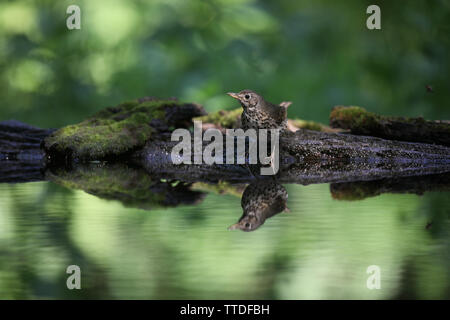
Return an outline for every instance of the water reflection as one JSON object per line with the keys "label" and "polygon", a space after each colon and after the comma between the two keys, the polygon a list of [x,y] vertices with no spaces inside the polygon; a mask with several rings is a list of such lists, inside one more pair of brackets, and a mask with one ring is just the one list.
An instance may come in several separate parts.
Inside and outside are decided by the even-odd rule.
{"label": "water reflection", "polygon": [[[221,194],[230,194],[241,197],[241,205],[243,212],[237,223],[230,226],[229,230],[255,231],[263,225],[268,218],[280,213],[289,211],[287,206],[288,192],[279,181],[271,178],[261,179],[256,179],[246,186],[241,183],[236,184],[223,181],[215,183],[201,182],[188,182],[172,179],[163,179],[158,175],[154,175],[139,167],[124,163],[99,163],[72,164],[68,167],[47,168],[44,173],[45,179],[70,189],[79,189],[103,199],[120,201],[124,206],[149,210],[187,205],[197,205],[201,203],[208,192],[215,192]],[[330,184],[330,192],[333,199],[345,201],[362,200],[369,197],[379,196],[384,193],[409,193],[421,195],[428,191],[450,191],[450,173],[423,176],[387,178],[369,181],[355,181]]]}
{"label": "water reflection", "polygon": [[426,192],[433,191],[450,191],[450,172],[445,173],[420,176],[388,178],[368,181],[358,181],[338,183],[330,183],[330,191],[333,198],[339,200],[344,200],[348,201],[359,200],[380,195],[384,193],[406,193],[422,195]]}
{"label": "water reflection", "polygon": [[[190,183],[162,179],[130,165],[121,164],[94,163],[43,170],[43,178],[51,182],[0,184],[0,298],[196,298],[240,299],[363,298],[449,298],[450,275],[448,271],[449,201],[448,193],[426,191],[448,190],[448,175],[339,183],[304,186],[263,180],[254,181],[245,187],[227,182],[215,184],[203,182]],[[258,232],[230,232],[226,227],[248,212],[256,207],[258,221],[251,227]],[[82,291],[67,291],[65,268],[71,264],[80,265],[83,274]],[[383,273],[382,290],[367,290],[366,285],[366,267],[372,264],[380,265]],[[290,214],[279,214],[286,205],[288,191]],[[269,222],[261,225],[271,215]]]}
{"label": "water reflection", "polygon": [[161,207],[172,207],[180,205],[192,205],[201,201],[206,193],[198,191],[191,190],[191,183],[185,183],[180,181],[160,179],[156,179],[151,176],[141,168],[132,166],[125,163],[99,163],[73,164],[69,167],[64,167],[48,168],[45,173],[46,179],[53,182],[71,189],[79,189],[103,199],[114,200],[120,201],[124,206],[145,209],[149,210]]}
{"label": "water reflection", "polygon": [[265,221],[267,219],[283,211],[289,211],[287,204],[288,194],[285,188],[280,184],[274,181],[256,181],[247,186],[242,196],[241,205],[243,209],[243,214],[237,223],[229,227],[229,230],[239,229],[245,231],[253,231],[260,227]]}

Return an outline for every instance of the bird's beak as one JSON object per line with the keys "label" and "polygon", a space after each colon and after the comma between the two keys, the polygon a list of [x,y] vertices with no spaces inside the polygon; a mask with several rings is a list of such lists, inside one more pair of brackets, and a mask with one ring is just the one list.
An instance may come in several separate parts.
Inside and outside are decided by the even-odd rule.
{"label": "bird's beak", "polygon": [[230,230],[234,230],[239,229],[239,223],[237,223],[232,225],[227,229]]}
{"label": "bird's beak", "polygon": [[227,94],[232,97],[239,100],[239,95],[237,93],[229,92]]}

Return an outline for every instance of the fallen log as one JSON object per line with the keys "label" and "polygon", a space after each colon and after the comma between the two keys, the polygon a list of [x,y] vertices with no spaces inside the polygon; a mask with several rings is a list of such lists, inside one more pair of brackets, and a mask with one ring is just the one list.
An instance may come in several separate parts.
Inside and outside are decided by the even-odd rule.
{"label": "fallen log", "polygon": [[[254,180],[255,176],[245,167],[238,165],[174,165],[170,156],[172,148],[177,142],[170,141],[171,132],[176,128],[189,128],[194,118],[205,115],[203,108],[196,104],[179,102],[175,100],[156,100],[152,98],[143,98],[105,109],[79,124],[65,127],[55,131],[35,128],[16,122],[3,123],[0,127],[0,167],[4,175],[1,180],[21,179],[25,181],[29,173],[22,178],[15,174],[8,177],[11,157],[21,161],[19,166],[39,167],[41,161],[45,160],[44,167],[54,167],[74,161],[85,162],[101,160],[131,162],[146,169],[152,176],[192,182],[201,181],[211,182],[226,181],[247,183]],[[280,136],[280,170],[276,178],[283,182],[307,184],[314,183],[376,180],[385,177],[397,177],[443,173],[450,171],[450,148],[442,145],[387,140],[374,137],[340,133],[323,132],[301,129],[294,132],[288,132]]]}
{"label": "fallen log", "polygon": [[0,122],[0,182],[26,182],[43,180],[43,174],[41,170],[44,166],[45,153],[41,146],[43,139],[52,133],[54,129],[42,129],[35,127],[13,120]]}
{"label": "fallen log", "polygon": [[220,181],[229,181],[233,183],[247,183],[257,179],[276,179],[283,183],[296,183],[303,184],[335,182],[363,181],[380,179],[384,177],[397,177],[414,176],[443,173],[450,171],[450,148],[444,146],[384,140],[379,138],[342,134],[317,132],[306,130],[300,130],[294,133],[289,133],[280,137],[280,169],[276,176],[258,176],[244,166],[220,164],[209,165],[203,164],[173,164],[171,158],[171,150],[177,142],[163,141],[148,143],[145,147],[134,154],[135,161],[146,169],[149,174],[156,177],[192,182],[201,181],[213,183]]}
{"label": "fallen log", "polygon": [[344,106],[335,106],[330,115],[330,126],[334,128],[348,129],[352,134],[373,136],[391,140],[395,140],[415,142],[420,142],[432,144],[441,144],[446,146],[450,146],[450,121],[431,121],[420,118],[387,117],[369,112],[360,107],[352,106],[348,107]]}
{"label": "fallen log", "polygon": [[43,155],[43,151],[41,148],[41,142],[55,130],[53,129],[43,129],[35,127],[13,120],[0,122],[0,160],[2,159],[7,160],[24,159],[36,157],[41,158]]}
{"label": "fallen log", "polygon": [[58,158],[73,158],[81,160],[96,160],[127,155],[133,151],[144,146],[147,141],[164,139],[163,135],[166,135],[175,128],[185,128],[192,125],[192,118],[206,114],[205,110],[199,104],[189,103],[180,103],[173,99],[159,100],[152,97],[148,97],[122,103],[114,107],[109,107],[98,112],[81,123],[64,127],[54,132],[44,139],[44,148],[49,155]]}

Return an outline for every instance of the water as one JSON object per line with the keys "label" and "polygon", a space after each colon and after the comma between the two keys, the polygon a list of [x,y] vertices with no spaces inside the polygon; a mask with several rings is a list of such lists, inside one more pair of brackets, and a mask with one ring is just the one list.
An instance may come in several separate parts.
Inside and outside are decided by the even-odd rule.
{"label": "water", "polygon": [[[291,213],[282,212],[266,220],[262,226],[253,232],[232,231],[226,230],[243,215],[239,197],[232,194],[220,194],[210,191],[197,200],[196,204],[142,209],[124,206],[120,201],[102,199],[81,190],[71,189],[52,182],[34,182],[18,184],[0,184],[0,299],[89,298],[144,299],[394,299],[399,298],[450,299],[450,247],[449,220],[450,200],[448,192],[427,192],[421,196],[413,194],[384,194],[355,201],[336,200],[331,196],[329,184],[302,185],[284,185],[289,193],[288,205]],[[68,290],[66,269],[70,264],[81,267],[81,290]],[[372,265],[379,266],[381,273],[381,289],[367,289],[367,268]]]}

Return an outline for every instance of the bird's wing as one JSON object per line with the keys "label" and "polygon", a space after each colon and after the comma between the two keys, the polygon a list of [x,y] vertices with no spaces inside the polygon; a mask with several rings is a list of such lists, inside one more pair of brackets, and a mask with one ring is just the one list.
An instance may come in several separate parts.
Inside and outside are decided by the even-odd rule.
{"label": "bird's wing", "polygon": [[278,119],[285,119],[287,115],[287,108],[280,105],[276,105],[271,103],[267,103],[266,101],[265,107],[266,106],[265,110],[268,115],[273,118]]}

